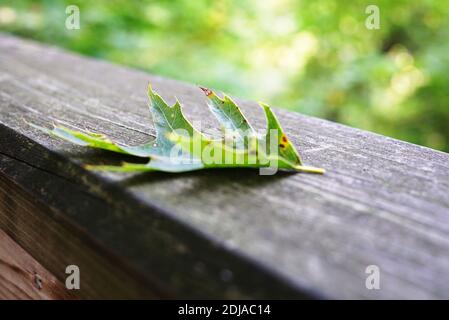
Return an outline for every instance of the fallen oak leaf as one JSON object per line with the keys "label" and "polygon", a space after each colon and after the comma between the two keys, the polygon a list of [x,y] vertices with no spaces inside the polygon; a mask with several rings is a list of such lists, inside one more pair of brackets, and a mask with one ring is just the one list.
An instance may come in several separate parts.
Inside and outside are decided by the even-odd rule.
{"label": "fallen oak leaf", "polygon": [[121,166],[95,165],[86,165],[88,169],[120,172],[147,171],[181,172],[198,170],[208,168],[233,168],[237,167],[258,168],[273,167],[283,169],[315,173],[324,173],[324,169],[304,166],[298,153],[287,137],[274,113],[267,105],[261,104],[266,116],[267,126],[267,134],[258,136],[235,102],[227,96],[220,98],[211,90],[202,88],[210,102],[208,107],[222,125],[232,136],[230,143],[226,136],[222,139],[216,140],[207,137],[192,126],[183,114],[181,105],[178,100],[174,105],[170,107],[149,85],[148,89],[149,107],[156,130],[156,138],[148,143],[136,146],[129,146],[114,142],[102,134],[97,133],[76,131],[56,124],[51,130],[34,124],[30,125],[52,136],[66,140],[79,145],[108,150],[114,152],[149,158],[148,164],[134,163],[125,163]]}

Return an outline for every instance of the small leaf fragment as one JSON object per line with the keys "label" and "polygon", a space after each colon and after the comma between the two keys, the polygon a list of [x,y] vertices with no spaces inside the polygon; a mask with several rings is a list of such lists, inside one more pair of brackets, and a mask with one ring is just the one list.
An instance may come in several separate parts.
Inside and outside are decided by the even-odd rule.
{"label": "small leaf fragment", "polygon": [[211,111],[224,128],[229,132],[233,132],[235,137],[239,139],[242,143],[245,136],[250,134],[254,134],[254,130],[251,126],[234,101],[226,95],[222,99],[217,96],[214,92],[208,89],[200,87],[203,90],[210,101],[208,104]]}
{"label": "small leaf fragment", "polygon": [[[277,118],[268,105],[261,103],[260,104],[265,113],[267,124],[267,132],[265,137],[266,145],[268,150],[272,150],[271,148],[277,149],[278,154],[282,157],[286,159],[290,162],[295,165],[293,166],[302,165],[302,161],[296,149],[291,143],[284,132]],[[277,146],[272,146],[271,144],[273,141],[277,143]],[[275,134],[278,136],[273,139],[272,135]]]}
{"label": "small leaf fragment", "polygon": [[85,168],[91,170],[101,171],[122,172],[137,172],[158,171],[169,172],[173,173],[193,171],[203,169],[204,165],[198,161],[177,161],[172,159],[168,159],[164,157],[156,157],[151,158],[149,162],[145,164],[131,163],[124,163],[120,166],[106,165],[86,165]]}

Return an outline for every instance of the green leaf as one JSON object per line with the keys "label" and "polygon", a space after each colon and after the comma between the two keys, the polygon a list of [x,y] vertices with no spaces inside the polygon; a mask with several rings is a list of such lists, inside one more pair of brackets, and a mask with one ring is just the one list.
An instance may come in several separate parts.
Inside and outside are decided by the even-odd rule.
{"label": "green leaf", "polygon": [[237,139],[239,142],[243,142],[245,136],[250,134],[254,134],[254,129],[250,125],[245,117],[241,112],[239,108],[229,97],[225,95],[223,99],[219,98],[214,92],[206,88],[200,87],[209,99],[211,103],[209,103],[209,107],[212,112],[217,119],[221,124],[226,131],[233,133],[233,137]]}
{"label": "green leaf", "polygon": [[122,148],[122,146],[113,142],[103,135],[89,132],[85,133],[84,132],[76,131],[60,125],[53,125],[52,129],[45,128],[32,123],[28,123],[33,127],[50,135],[55,137],[60,138],[81,146],[90,146],[90,147],[103,149],[115,152],[123,153],[127,154],[128,152]]}
{"label": "green leaf", "polygon": [[324,169],[303,166],[298,153],[287,137],[274,113],[267,105],[261,104],[267,120],[267,133],[263,135],[258,135],[235,103],[227,95],[222,99],[209,89],[201,88],[205,93],[210,101],[209,108],[223,127],[226,133],[222,139],[215,140],[207,137],[196,129],[192,125],[183,115],[181,105],[178,101],[171,107],[149,86],[148,90],[149,108],[156,131],[156,138],[148,143],[136,146],[129,146],[114,142],[102,134],[77,131],[58,125],[50,129],[32,124],[30,125],[48,134],[68,141],[78,145],[98,148],[120,153],[150,158],[147,164],[125,163],[121,166],[97,165],[98,166],[87,165],[87,169],[121,172],[148,171],[183,172],[211,168],[245,167],[250,168],[275,168],[318,173],[324,173]]}
{"label": "green leaf", "polygon": [[[268,166],[268,159],[258,155],[256,151],[258,142],[256,138],[249,139],[248,145],[250,145],[250,148],[238,149],[227,145],[224,140],[218,140],[208,141],[205,145],[200,141],[201,137],[198,135],[191,137],[180,135],[173,132],[168,137],[172,142],[178,146],[184,151],[190,153],[194,159],[200,159],[205,168],[217,168],[240,167],[248,167],[259,168],[264,166]],[[262,159],[266,159],[266,165],[263,166]],[[195,148],[195,145],[202,145],[200,147]]]}
{"label": "green leaf", "polygon": [[170,156],[171,151],[174,146],[173,142],[167,138],[167,135],[173,132],[178,132],[190,137],[194,135],[201,136],[204,141],[208,141],[208,139],[192,126],[190,122],[183,115],[179,101],[178,101],[170,108],[165,101],[156,93],[152,89],[149,85],[148,91],[150,111],[152,115],[157,134],[155,141],[150,146],[151,154],[155,154],[167,157]]}
{"label": "green leaf", "polygon": [[123,163],[122,166],[96,165],[86,165],[85,167],[90,170],[105,171],[120,172],[159,171],[175,173],[178,172],[185,172],[199,170],[204,168],[204,165],[199,160],[193,161],[182,161],[165,157],[154,156],[147,164]]}
{"label": "green leaf", "polygon": [[[277,118],[268,105],[260,103],[261,106],[264,110],[267,122],[267,132],[265,137],[265,141],[267,149],[271,151],[271,148],[277,149],[277,152],[280,156],[296,166],[302,166],[302,161],[296,149],[291,143],[284,132]],[[276,146],[271,145],[272,141],[276,142]],[[275,137],[271,136],[275,135]]]}

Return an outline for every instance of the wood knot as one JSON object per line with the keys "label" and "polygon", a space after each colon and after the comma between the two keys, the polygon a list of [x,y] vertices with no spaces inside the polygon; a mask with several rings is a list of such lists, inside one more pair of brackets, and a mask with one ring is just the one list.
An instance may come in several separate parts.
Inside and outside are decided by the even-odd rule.
{"label": "wood knot", "polygon": [[34,283],[35,287],[39,290],[41,290],[43,286],[42,282],[42,278],[36,273],[34,275]]}

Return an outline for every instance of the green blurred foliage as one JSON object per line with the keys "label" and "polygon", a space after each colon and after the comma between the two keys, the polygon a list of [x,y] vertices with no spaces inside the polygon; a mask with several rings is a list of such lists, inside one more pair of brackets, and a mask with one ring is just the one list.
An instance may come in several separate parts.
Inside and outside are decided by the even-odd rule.
{"label": "green blurred foliage", "polygon": [[[267,102],[274,105],[332,120],[449,152],[449,6],[447,2],[435,0],[355,1],[350,2],[326,0],[305,1],[285,0],[168,0],[146,1],[117,0],[101,1],[74,0],[62,1],[38,0],[0,0],[0,30],[50,43],[89,55],[147,70],[154,73],[220,89],[234,95]],[[81,30],[65,29],[66,5],[78,5],[81,13]],[[367,30],[365,7],[375,3],[380,9],[380,30]]]}

